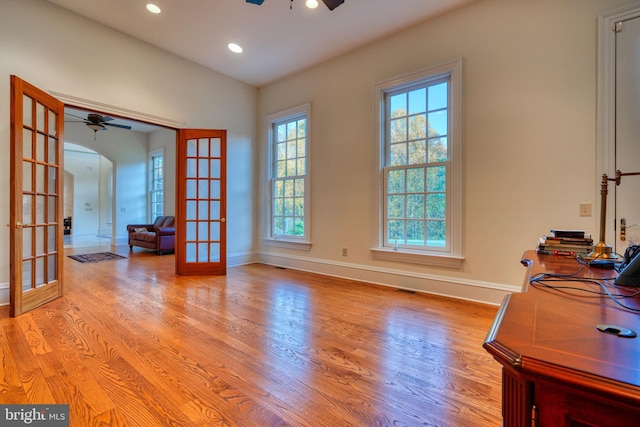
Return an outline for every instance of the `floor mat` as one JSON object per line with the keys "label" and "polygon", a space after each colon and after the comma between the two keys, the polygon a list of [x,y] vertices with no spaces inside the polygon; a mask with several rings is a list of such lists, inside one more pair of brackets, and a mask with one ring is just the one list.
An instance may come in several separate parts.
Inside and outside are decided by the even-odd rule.
{"label": "floor mat", "polygon": [[97,253],[84,254],[76,255],[69,255],[68,257],[80,262],[85,263],[93,263],[107,261],[122,259],[127,257],[116,254],[109,252],[99,252]]}

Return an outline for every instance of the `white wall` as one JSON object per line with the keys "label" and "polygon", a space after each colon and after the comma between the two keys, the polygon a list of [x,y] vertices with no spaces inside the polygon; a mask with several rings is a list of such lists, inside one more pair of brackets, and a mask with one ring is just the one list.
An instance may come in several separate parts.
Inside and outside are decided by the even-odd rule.
{"label": "white wall", "polygon": [[[14,74],[42,89],[171,120],[195,128],[228,129],[228,171],[228,264],[242,262],[253,249],[253,233],[251,227],[245,227],[254,211],[255,151],[257,89],[155,48],[59,8],[45,0],[0,0],[0,119],[0,152],[6,153],[0,158],[0,224],[9,224],[9,185],[10,181],[9,140],[10,75]],[[0,286],[9,282],[9,229],[3,226],[0,233]],[[120,185],[127,185],[125,176]]]}
{"label": "white wall", "polygon": [[[596,173],[596,89],[597,15],[633,2],[629,0],[481,0],[260,89],[259,98],[259,118],[309,101],[312,106],[311,140],[312,164],[312,248],[310,253],[262,246],[262,258],[268,262],[429,291],[499,302],[505,289],[520,289],[525,271],[518,261],[525,250],[534,249],[538,238],[552,228],[576,228],[594,231],[599,218],[578,216],[580,202],[596,203],[598,180]],[[371,241],[372,159],[374,152],[374,120],[373,87],[376,82],[432,66],[456,57],[463,57],[464,210],[464,263],[462,269],[449,269],[373,260],[369,250]],[[265,123],[260,124],[260,146],[267,146]],[[266,186],[261,186],[261,210],[266,210]],[[348,248],[349,257],[341,257],[342,247]]]}
{"label": "white wall", "polygon": [[94,152],[81,151],[70,149],[65,149],[64,162],[65,172],[71,173],[74,178],[74,182],[73,193],[68,196],[73,197],[72,224],[72,231],[74,235],[89,234],[96,236],[99,230],[102,204],[100,198],[100,187],[102,171],[102,167],[101,156]]}

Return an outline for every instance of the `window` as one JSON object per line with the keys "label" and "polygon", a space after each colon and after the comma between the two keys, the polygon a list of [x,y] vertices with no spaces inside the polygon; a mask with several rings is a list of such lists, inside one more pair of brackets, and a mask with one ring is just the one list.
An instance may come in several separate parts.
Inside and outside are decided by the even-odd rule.
{"label": "window", "polygon": [[270,217],[269,222],[269,244],[298,248],[309,248],[310,243],[309,216],[309,137],[308,130],[309,124],[310,106],[306,104],[268,117],[269,125],[269,157],[270,161],[269,170]]}
{"label": "window", "polygon": [[150,215],[152,222],[157,217],[163,215],[164,209],[164,196],[163,192],[164,182],[164,166],[163,168],[164,154],[161,150],[150,154]]}
{"label": "window", "polygon": [[457,60],[428,70],[384,82],[376,85],[376,96],[380,110],[378,116],[379,133],[377,141],[379,156],[376,167],[378,228],[375,235],[374,255],[382,258],[449,266],[459,265],[461,261],[461,176],[460,85],[461,61]]}

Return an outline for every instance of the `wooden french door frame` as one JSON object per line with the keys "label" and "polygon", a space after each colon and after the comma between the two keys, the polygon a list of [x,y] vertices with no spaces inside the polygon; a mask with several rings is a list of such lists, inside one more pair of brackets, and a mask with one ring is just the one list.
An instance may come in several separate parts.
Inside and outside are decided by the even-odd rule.
{"label": "wooden french door frame", "polygon": [[54,97],[13,75],[10,77],[11,91],[10,124],[10,170],[12,181],[10,193],[10,314],[13,318],[63,295],[63,208],[62,204],[63,184],[63,156],[64,104]]}
{"label": "wooden french door frame", "polygon": [[176,234],[175,249],[176,275],[226,275],[226,130],[180,129],[177,133],[176,168]]}

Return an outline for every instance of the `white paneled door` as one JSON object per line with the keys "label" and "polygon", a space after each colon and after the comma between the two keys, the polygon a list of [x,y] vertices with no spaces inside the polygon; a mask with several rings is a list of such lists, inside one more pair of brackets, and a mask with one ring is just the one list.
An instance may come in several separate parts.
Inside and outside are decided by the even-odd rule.
{"label": "white paneled door", "polygon": [[623,175],[620,180],[620,184],[610,183],[609,188],[615,195],[615,211],[607,216],[615,219],[616,234],[615,239],[615,250],[622,255],[629,244],[640,244],[640,171],[640,17],[623,21],[616,25],[615,43],[616,54],[615,79],[616,83],[615,120],[615,169],[620,170]]}

